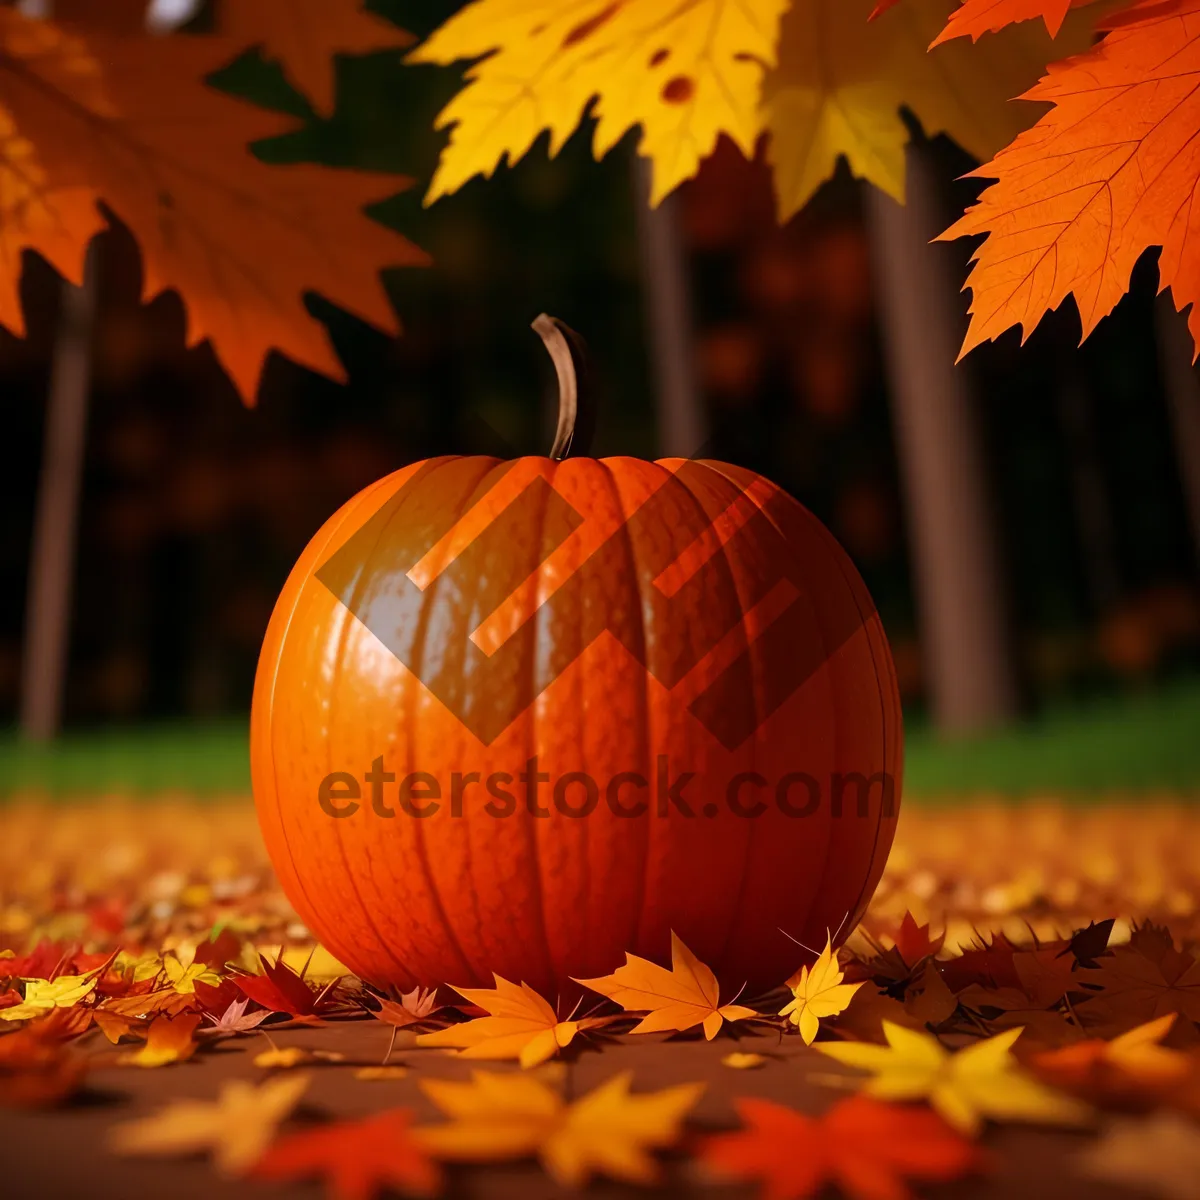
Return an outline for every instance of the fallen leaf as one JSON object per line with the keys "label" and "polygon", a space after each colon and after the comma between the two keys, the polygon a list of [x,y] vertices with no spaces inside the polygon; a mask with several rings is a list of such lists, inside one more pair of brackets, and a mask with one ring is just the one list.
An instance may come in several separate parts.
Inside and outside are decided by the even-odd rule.
{"label": "fallen leaf", "polygon": [[409,1196],[432,1196],[442,1187],[441,1170],[411,1133],[412,1111],[405,1109],[392,1109],[363,1118],[310,1129],[273,1143],[255,1167],[252,1174],[267,1180],[290,1181],[320,1176],[326,1178],[328,1194],[334,1200],[369,1200],[387,1187]]}
{"label": "fallen leaf", "polygon": [[358,1069],[354,1072],[354,1079],[362,1081],[389,1081],[405,1078],[409,1073],[408,1068],[401,1065],[384,1065],[363,1067]]}
{"label": "fallen leaf", "polygon": [[630,1183],[653,1184],[661,1176],[649,1149],[673,1146],[680,1137],[683,1120],[704,1089],[702,1084],[685,1084],[642,1095],[629,1094],[632,1072],[620,1073],[568,1106],[556,1090],[527,1073],[500,1075],[475,1071],[470,1083],[423,1079],[420,1086],[432,1102],[452,1120],[444,1125],[421,1126],[412,1133],[434,1157],[453,1161],[488,1162],[537,1156],[549,1174],[563,1187],[580,1187],[597,1173]]}
{"label": "fallen leaf", "polygon": [[431,1033],[418,1035],[416,1041],[419,1046],[457,1048],[463,1057],[494,1060],[517,1059],[524,1069],[539,1065],[570,1044],[576,1034],[604,1024],[604,1020],[593,1018],[561,1021],[547,1001],[526,984],[516,985],[496,975],[494,989],[454,989],[470,1003],[484,1009],[487,1015]]}
{"label": "fallen leaf", "polygon": [[752,0],[739,4],[724,0],[638,0],[634,4],[604,0],[524,0],[476,0],[455,14],[408,56],[408,62],[448,64],[465,59],[479,60],[467,69],[465,86],[437,116],[436,128],[452,128],[425,203],[456,190],[477,173],[488,177],[505,159],[511,165],[523,157],[543,131],[549,129],[549,154],[556,155],[588,110],[597,118],[591,145],[598,160],[636,126],[641,128],[637,151],[652,162],[652,205],[693,175],[723,133],[751,157],[762,126],[758,98],[764,67],[774,62],[778,24],[787,0]]}
{"label": "fallen leaf", "polygon": [[314,991],[302,976],[280,960],[272,963],[265,955],[260,955],[261,975],[237,972],[233,977],[234,983],[244,994],[270,1012],[286,1013],[297,1018],[315,1017],[328,1006],[334,983],[318,991]]}
{"label": "fallen leaf", "polygon": [[698,1153],[701,1161],[719,1175],[736,1180],[762,1180],[766,1200],[796,1200],[817,1195],[826,1184],[833,1184],[850,1200],[908,1200],[911,1196],[903,1180],[946,1181],[957,1179],[983,1165],[983,1154],[946,1124],[937,1114],[915,1107],[887,1104],[858,1095],[841,1100],[822,1116],[815,1118],[760,1098],[737,1098],[734,1103],[744,1129],[705,1138]]}
{"label": "fallen leaf", "polygon": [[58,1040],[41,1035],[33,1024],[0,1038],[0,1106],[15,1107],[39,1107],[50,1106],[68,1098],[78,1090],[88,1069],[87,1060]]}
{"label": "fallen leaf", "polygon": [[121,1064],[146,1068],[156,1068],[188,1060],[195,1054],[196,1044],[192,1037],[201,1020],[200,1014],[183,1014],[175,1017],[161,1016],[154,1019],[148,1027],[146,1042],[136,1050],[121,1055],[118,1060]]}
{"label": "fallen leaf", "polygon": [[847,984],[843,982],[844,976],[832,951],[831,940],[827,934],[826,946],[811,968],[804,966],[798,976],[788,981],[794,997],[780,1012],[796,1025],[806,1045],[810,1045],[818,1033],[820,1020],[837,1015],[845,1010],[862,983]]}
{"label": "fallen leaf", "polygon": [[217,30],[241,44],[259,46],[266,58],[280,61],[290,82],[310,100],[314,109],[323,115],[333,112],[335,96],[335,54],[364,54],[387,49],[398,50],[412,45],[414,38],[377,14],[364,9],[361,0],[222,0],[217,7]]}
{"label": "fallen leaf", "polygon": [[401,994],[399,1001],[378,997],[371,997],[379,1007],[368,1008],[371,1014],[377,1019],[398,1028],[423,1021],[442,1007],[436,1004],[436,988],[424,992],[419,987],[406,994]]}
{"label": "fallen leaf", "polygon": [[1028,1063],[1043,1079],[1057,1087],[1069,1089],[1086,1097],[1119,1095],[1130,1090],[1146,1089],[1155,1094],[1165,1086],[1179,1083],[1195,1071],[1195,1064],[1189,1056],[1160,1044],[1177,1018],[1171,1013],[1110,1039],[1087,1039],[1062,1048],[1035,1053],[1029,1057]]}
{"label": "fallen leaf", "polygon": [[115,1045],[119,1043],[123,1037],[128,1036],[141,1026],[141,1022],[133,1018],[101,1009],[94,1011],[95,1022],[109,1042]]}
{"label": "fallen leaf", "polygon": [[1076,1157],[1080,1171],[1089,1178],[1114,1183],[1173,1200],[1195,1200],[1200,1172],[1200,1126],[1172,1112],[1159,1112],[1148,1118],[1115,1120],[1106,1127],[1101,1137]]}
{"label": "fallen leaf", "polygon": [[170,954],[163,957],[163,970],[173,990],[182,995],[191,995],[195,993],[195,986],[198,981],[213,986],[220,984],[220,976],[212,967],[203,962],[191,959],[184,961]]}
{"label": "fallen leaf", "polygon": [[765,1056],[750,1052],[732,1052],[722,1057],[720,1061],[724,1066],[738,1070],[754,1069],[763,1065],[768,1061]]}
{"label": "fallen leaf", "polygon": [[174,1101],[156,1115],[115,1126],[109,1134],[109,1146],[118,1154],[150,1156],[178,1156],[210,1151],[219,1174],[229,1177],[245,1174],[261,1158],[279,1126],[300,1101],[312,1077],[299,1073],[286,1073],[255,1086],[239,1079],[223,1084],[215,1102],[188,1100]]}
{"label": "fallen leaf", "polygon": [[97,985],[96,972],[86,975],[60,976],[52,980],[34,979],[26,981],[24,999],[20,1004],[0,1009],[0,1020],[8,1021],[27,1020],[45,1014],[57,1007],[72,1007],[91,994]]}
{"label": "fallen leaf", "polygon": [[952,1054],[931,1035],[906,1029],[886,1021],[882,1024],[887,1046],[845,1042],[817,1044],[816,1049],[843,1064],[873,1073],[862,1091],[880,1100],[927,1100],[931,1107],[954,1128],[973,1137],[979,1132],[985,1118],[1001,1121],[1025,1121],[1054,1124],[1077,1124],[1086,1119],[1090,1109],[1070,1097],[1057,1093],[1021,1071],[1010,1050],[1021,1030],[1013,1030],[976,1043]]}
{"label": "fallen leaf", "polygon": [[670,970],[632,954],[626,954],[626,963],[610,975],[592,979],[580,979],[575,981],[612,1000],[627,1011],[648,1013],[631,1032],[637,1033],[687,1030],[699,1024],[708,1040],[713,1040],[724,1021],[735,1021],[758,1016],[752,1008],[734,1004],[719,1005],[719,985],[711,969],[697,959],[676,934],[672,933],[672,966]]}
{"label": "fallen leaf", "polygon": [[232,1001],[219,1018],[207,1012],[203,1014],[210,1027],[202,1031],[208,1035],[220,1037],[236,1035],[253,1031],[272,1014],[265,1010],[247,1013],[246,1010],[250,1002],[249,997],[244,997],[239,1000]]}
{"label": "fallen leaf", "polygon": [[1044,315],[1073,294],[1086,338],[1125,294],[1134,264],[1151,245],[1163,247],[1158,262],[1160,288],[1170,288],[1177,309],[1191,308],[1188,326],[1200,347],[1200,252],[1189,215],[1200,176],[1200,150],[1194,134],[1200,122],[1200,0],[1145,0],[1123,13],[1124,21],[1091,50],[1050,66],[1047,76],[1023,98],[1054,105],[1037,123],[972,175],[995,180],[942,239],[988,234],[975,253],[966,286],[972,291],[971,320],[962,353],[1018,324],[1025,341]]}
{"label": "fallen leaf", "polygon": [[895,948],[907,964],[914,967],[924,959],[936,956],[944,948],[945,934],[935,938],[930,935],[930,923],[918,924],[910,910],[906,909],[900,925],[893,936]]}

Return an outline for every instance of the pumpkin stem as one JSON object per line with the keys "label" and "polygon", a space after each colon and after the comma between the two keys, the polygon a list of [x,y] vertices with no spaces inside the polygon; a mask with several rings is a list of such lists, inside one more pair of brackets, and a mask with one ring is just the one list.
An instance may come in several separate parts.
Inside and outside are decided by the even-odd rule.
{"label": "pumpkin stem", "polygon": [[559,388],[559,407],[557,427],[549,458],[563,460],[573,452],[577,455],[587,455],[595,428],[595,408],[585,344],[579,335],[559,320],[542,313],[532,323],[532,328],[542,340],[554,364]]}

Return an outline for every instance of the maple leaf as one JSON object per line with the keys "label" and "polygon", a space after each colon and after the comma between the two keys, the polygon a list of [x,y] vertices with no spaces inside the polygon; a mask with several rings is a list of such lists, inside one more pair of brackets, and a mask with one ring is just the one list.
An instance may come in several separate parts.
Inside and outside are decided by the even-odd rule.
{"label": "maple leaf", "polygon": [[1009,1050],[1021,1030],[1011,1030],[951,1053],[929,1034],[911,1031],[887,1021],[882,1024],[887,1046],[843,1042],[818,1044],[815,1049],[844,1064],[873,1073],[863,1091],[881,1100],[925,1100],[954,1128],[970,1136],[978,1133],[985,1118],[1075,1125],[1087,1117],[1089,1110],[1075,1100],[1053,1091],[1021,1071]]}
{"label": "maple leaf", "polygon": [[1081,973],[1081,978],[1102,989],[1099,995],[1081,1006],[1081,1016],[1102,1001],[1125,1016],[1146,1020],[1172,1012],[1182,1013],[1194,1021],[1200,1021],[1200,963],[1187,954],[1172,950],[1165,953],[1157,962],[1129,947],[1119,947],[1112,955],[1099,960],[1096,969]]}
{"label": "maple leaf", "polygon": [[246,1010],[250,1002],[249,996],[241,999],[232,1001],[219,1017],[206,1011],[203,1015],[210,1027],[202,1031],[207,1035],[220,1037],[231,1036],[255,1030],[271,1013],[265,1010],[247,1014]]}
{"label": "maple leaf", "polygon": [[329,1194],[336,1200],[369,1200],[386,1186],[409,1196],[431,1196],[440,1189],[442,1178],[440,1169],[410,1132],[412,1113],[406,1109],[392,1109],[359,1120],[345,1121],[309,1130],[274,1142],[252,1172],[262,1179],[289,1181],[320,1175],[328,1178]]}
{"label": "maple leaf", "polygon": [[448,1160],[484,1162],[537,1156],[549,1174],[564,1187],[581,1187],[594,1174],[604,1174],[623,1181],[650,1185],[659,1179],[659,1170],[648,1149],[672,1146],[680,1136],[683,1119],[702,1093],[703,1084],[685,1084],[642,1095],[630,1095],[631,1071],[616,1075],[568,1106],[557,1091],[531,1075],[475,1072],[469,1083],[424,1079],[419,1085],[432,1102],[452,1120],[446,1124],[420,1127],[412,1133],[434,1157]]}
{"label": "maple leaf", "polygon": [[[904,0],[882,20],[868,24],[871,0],[796,0],[782,21],[777,65],[763,79],[763,104],[770,140],[766,156],[773,168],[778,212],[783,221],[800,209],[845,156],[851,171],[901,201],[904,195],[908,129],[899,112],[904,105],[917,117],[928,136],[945,133],[978,159],[995,152],[1035,119],[1036,112],[1007,102],[1036,82],[1055,46],[1039,26],[1015,26],[979,47],[956,43],[928,52],[928,44],[942,27],[954,0]],[[1072,22],[1061,36],[1060,53],[1090,45],[1090,31]]]}
{"label": "maple leaf", "polygon": [[53,980],[33,979],[26,982],[24,999],[20,1004],[0,1009],[0,1020],[8,1021],[27,1020],[44,1014],[57,1007],[72,1007],[92,993],[96,986],[97,978],[94,972],[87,975],[59,976]]}
{"label": "maple leaf", "polygon": [[272,348],[319,372],[345,377],[328,336],[303,305],[304,292],[316,291],[383,329],[395,329],[395,319],[379,276],[380,265],[426,263],[424,253],[364,215],[362,207],[408,185],[410,181],[299,165],[269,166],[250,154],[248,143],[288,131],[292,123],[207,86],[202,80],[236,56],[238,43],[216,36],[80,36],[50,22],[30,20],[11,8],[0,8],[0,134],[5,141],[0,257],[7,265],[0,294],[0,321],[19,335],[24,329],[18,291],[21,251],[35,249],[72,283],[81,282],[86,245],[106,224],[100,202],[131,228],[142,250],[146,299],[172,287],[185,299],[187,344],[207,340],[245,398],[253,400],[266,356]]}
{"label": "maple leaf", "polygon": [[974,42],[987,33],[995,32],[1010,24],[1042,18],[1051,37],[1057,36],[1070,10],[1094,2],[1094,0],[964,0],[950,16],[945,28],[934,42],[934,46],[957,37],[970,36]]}
{"label": "maple leaf", "polygon": [[173,955],[165,955],[163,961],[163,969],[172,988],[178,993],[184,995],[194,994],[196,982],[201,982],[213,987],[220,984],[220,976],[211,966],[202,961],[197,961],[193,958],[182,959]]}
{"label": "maple leaf", "polygon": [[860,1095],[841,1100],[822,1116],[814,1118],[777,1103],[759,1098],[739,1098],[733,1102],[745,1129],[706,1138],[700,1149],[700,1160],[721,1175],[737,1180],[763,1180],[766,1200],[798,1200],[815,1195],[829,1182],[852,1200],[909,1200],[911,1195],[902,1180],[945,1181],[957,1179],[982,1165],[983,1155],[949,1127],[937,1114],[917,1108],[887,1104]]}
{"label": "maple leaf", "polygon": [[426,204],[458,188],[476,173],[489,177],[505,158],[511,164],[523,157],[543,130],[549,129],[549,153],[556,155],[595,99],[593,149],[598,160],[635,125],[642,126],[637,150],[652,162],[651,203],[655,203],[695,172],[723,132],[750,157],[762,127],[758,100],[764,66],[774,63],[778,23],[788,0],[572,0],[529,0],[517,6],[509,0],[474,0],[407,56],[410,62],[448,64],[464,59],[483,59],[467,70],[465,87],[438,115],[437,128],[453,127],[426,198]]}
{"label": "maple leaf", "polygon": [[944,946],[945,933],[935,939],[931,936],[929,922],[919,926],[910,910],[906,910],[900,925],[896,931],[893,939],[896,950],[908,965],[915,967],[923,960],[937,955]]}
{"label": "maple leaf", "polygon": [[1193,1065],[1188,1056],[1160,1044],[1177,1018],[1171,1013],[1126,1032],[1110,1040],[1088,1039],[1059,1049],[1043,1051],[1030,1056],[1029,1064],[1046,1082],[1088,1097],[1101,1093],[1119,1096],[1130,1090],[1147,1089],[1153,1093],[1168,1085],[1176,1084],[1188,1077]]}
{"label": "maple leaf", "polygon": [[603,1019],[591,1018],[561,1021],[547,1001],[526,984],[516,985],[496,975],[494,989],[454,989],[470,1003],[484,1009],[487,1015],[431,1033],[418,1035],[416,1041],[419,1046],[459,1048],[463,1057],[482,1059],[518,1059],[523,1069],[542,1064],[572,1042],[576,1034],[606,1023]]}
{"label": "maple leaf", "polygon": [[862,983],[843,984],[844,975],[831,949],[831,940],[827,934],[827,944],[811,968],[804,966],[798,976],[788,981],[794,997],[780,1012],[796,1025],[806,1045],[811,1045],[819,1030],[819,1021],[843,1012]]}
{"label": "maple leaf", "polygon": [[312,1018],[328,1007],[336,980],[317,993],[306,983],[303,974],[299,974],[280,959],[273,963],[264,955],[260,955],[261,976],[238,972],[233,977],[233,981],[242,992],[270,1012],[286,1013],[296,1018]]}
{"label": "maple leaf", "polygon": [[712,1040],[724,1023],[758,1016],[754,1009],[734,1004],[719,1005],[719,984],[711,969],[697,959],[677,935],[671,932],[672,968],[668,970],[648,960],[626,953],[626,964],[607,976],[575,981],[610,999],[627,1011],[648,1013],[631,1032],[636,1033],[686,1030],[701,1024],[706,1039]]}
{"label": "maple leaf", "polygon": [[217,9],[217,30],[242,44],[260,46],[266,58],[280,61],[290,82],[309,99],[317,113],[326,114],[333,112],[335,96],[334,54],[362,54],[385,49],[401,49],[412,45],[415,38],[378,15],[364,10],[361,0],[222,0]]}
{"label": "maple leaf", "polygon": [[135,1051],[124,1054],[118,1060],[121,1064],[146,1068],[156,1068],[189,1060],[195,1052],[196,1044],[192,1038],[202,1018],[197,1014],[183,1014],[173,1017],[160,1015],[149,1024],[145,1043]]}
{"label": "maple leaf", "polygon": [[1102,1137],[1080,1154],[1077,1159],[1081,1172],[1092,1178],[1123,1185],[1164,1197],[1168,1200],[1195,1200],[1196,1182],[1200,1177],[1200,1130],[1195,1123],[1170,1112],[1159,1112],[1147,1119],[1114,1121],[1105,1130]]}
{"label": "maple leaf", "polygon": [[399,1001],[387,998],[371,997],[379,1007],[368,1009],[375,1018],[396,1028],[402,1028],[408,1025],[422,1022],[442,1007],[436,1004],[436,989],[430,989],[424,992],[418,987],[407,993],[401,993]]}
{"label": "maple leaf", "polygon": [[1200,0],[1142,0],[1094,49],[1054,65],[1024,99],[1051,102],[1053,109],[973,175],[996,180],[942,239],[988,234],[974,256],[966,287],[972,291],[971,321],[961,354],[1019,324],[1025,341],[1044,314],[1074,295],[1085,339],[1125,294],[1134,264],[1147,248],[1160,245],[1159,280],[1181,310],[1191,304],[1189,327],[1200,344],[1200,246],[1191,214],[1200,177],[1200,150],[1194,134],[1200,122]]}
{"label": "maple leaf", "polygon": [[256,1087],[240,1079],[224,1083],[215,1102],[189,1100],[175,1101],[153,1116],[118,1125],[109,1132],[110,1147],[119,1154],[154,1156],[190,1155],[203,1150],[211,1151],[217,1170],[226,1177],[244,1174],[261,1158],[280,1124],[298,1104],[310,1082],[309,1075],[287,1072]]}
{"label": "maple leaf", "polygon": [[140,1023],[134,1018],[111,1012],[104,1009],[97,1009],[94,1013],[95,1024],[99,1027],[107,1040],[114,1045],[118,1044],[122,1038],[128,1036],[133,1033]]}

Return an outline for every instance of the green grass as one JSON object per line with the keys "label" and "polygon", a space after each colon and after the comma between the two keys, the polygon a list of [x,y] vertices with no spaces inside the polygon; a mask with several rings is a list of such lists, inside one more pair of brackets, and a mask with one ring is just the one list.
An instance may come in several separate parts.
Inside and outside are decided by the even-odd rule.
{"label": "green grass", "polygon": [[[1051,793],[1083,797],[1115,792],[1184,791],[1200,796],[1200,681],[1140,696],[1117,698],[1049,712],[1038,719],[989,736],[948,742],[923,727],[909,728],[904,795],[912,800],[986,794],[1017,796]],[[58,795],[117,792],[144,796],[179,790],[202,795],[249,792],[247,722],[243,720],[214,725],[127,728],[71,734],[50,746],[31,746],[12,734],[0,737],[0,796],[33,791]]]}

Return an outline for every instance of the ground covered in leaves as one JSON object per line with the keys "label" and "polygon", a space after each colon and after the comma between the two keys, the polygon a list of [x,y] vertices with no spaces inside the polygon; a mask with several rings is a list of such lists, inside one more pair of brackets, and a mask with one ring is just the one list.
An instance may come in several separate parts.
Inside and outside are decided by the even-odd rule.
{"label": "ground covered in leaves", "polygon": [[906,809],[886,875],[864,924],[839,951],[797,948],[797,974],[770,996],[738,996],[677,940],[671,964],[630,958],[568,1014],[514,981],[468,992],[382,994],[351,977],[309,937],[276,887],[246,804],[124,803],[112,799],[68,806],[10,803],[0,810],[0,1179],[17,1194],[96,1197],[321,1194],[356,1200],[376,1194],[538,1196],[591,1182],[599,1193],[636,1183],[697,1195],[814,1196],[827,1187],[863,1200],[899,1200],[908,1195],[1198,1197],[1200,1184],[1200,805],[1140,800],[1084,808],[1053,803]]}

